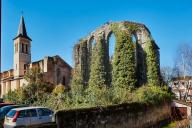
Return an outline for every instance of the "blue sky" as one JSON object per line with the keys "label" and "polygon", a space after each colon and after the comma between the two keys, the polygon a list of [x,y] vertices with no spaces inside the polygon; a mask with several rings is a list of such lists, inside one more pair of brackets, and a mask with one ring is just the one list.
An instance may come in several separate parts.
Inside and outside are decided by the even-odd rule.
{"label": "blue sky", "polygon": [[13,39],[17,33],[21,12],[23,11],[28,34],[32,39],[32,61],[40,60],[45,56],[59,55],[71,65],[73,65],[72,56],[72,50],[73,46],[80,38],[84,37],[101,25],[108,21],[119,21],[126,20],[144,23],[150,30],[154,39],[160,48],[161,66],[172,66],[175,58],[176,51],[181,43],[192,43],[192,1],[188,0],[163,0],[159,1],[151,0],[101,0],[29,0],[3,0],[3,13],[2,20],[3,18],[2,31],[2,71],[7,70],[13,67]]}

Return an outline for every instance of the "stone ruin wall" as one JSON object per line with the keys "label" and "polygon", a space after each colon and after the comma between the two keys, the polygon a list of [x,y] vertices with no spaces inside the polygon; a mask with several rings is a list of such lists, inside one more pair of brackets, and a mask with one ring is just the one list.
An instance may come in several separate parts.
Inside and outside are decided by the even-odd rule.
{"label": "stone ruin wall", "polygon": [[[80,71],[80,72],[82,76],[83,82],[86,85],[88,83],[90,70],[90,64],[92,51],[93,43],[93,39],[97,43],[99,39],[101,39],[103,43],[107,43],[106,47],[107,46],[106,52],[109,53],[109,41],[110,37],[113,33],[113,32],[110,26],[114,24],[119,26],[117,31],[122,31],[126,30],[130,32],[131,35],[135,38],[136,42],[136,69],[138,85],[140,85],[145,84],[147,79],[146,72],[146,56],[144,51],[146,44],[148,40],[153,40],[153,39],[149,30],[144,24],[136,23],[134,22],[124,21],[122,22],[115,22],[107,23],[102,26],[94,31],[86,37],[79,41],[74,47],[73,52],[74,62],[75,66],[74,67],[74,71]],[[129,25],[136,26],[138,30],[134,31],[130,31],[127,27],[126,29],[125,25]],[[154,43],[155,45],[158,58],[158,62],[160,63],[159,50],[159,48],[155,42]],[[109,60],[111,59],[107,58],[105,58]],[[159,67],[159,71],[160,73],[160,69]]]}

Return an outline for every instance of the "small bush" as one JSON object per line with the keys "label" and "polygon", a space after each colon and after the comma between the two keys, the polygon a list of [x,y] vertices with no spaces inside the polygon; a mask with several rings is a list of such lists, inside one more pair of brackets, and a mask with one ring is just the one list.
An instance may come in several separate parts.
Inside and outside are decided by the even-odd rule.
{"label": "small bush", "polygon": [[58,95],[64,93],[65,89],[65,86],[60,84],[58,85],[53,89],[52,94],[54,95]]}
{"label": "small bush", "polygon": [[19,104],[23,104],[30,105],[39,100],[43,99],[45,94],[47,93],[51,93],[53,89],[53,86],[48,84],[36,84],[32,83],[34,84],[30,84],[26,86],[21,87],[21,88],[14,91],[7,92],[9,93],[5,95],[4,98],[5,101],[8,101]]}
{"label": "small bush", "polygon": [[164,86],[163,87],[148,85],[150,86],[145,86],[145,85],[139,88],[139,89],[135,91],[135,96],[133,100],[133,101],[147,104],[159,104],[163,102],[171,101],[173,97],[173,95],[172,94],[168,92],[168,87]]}

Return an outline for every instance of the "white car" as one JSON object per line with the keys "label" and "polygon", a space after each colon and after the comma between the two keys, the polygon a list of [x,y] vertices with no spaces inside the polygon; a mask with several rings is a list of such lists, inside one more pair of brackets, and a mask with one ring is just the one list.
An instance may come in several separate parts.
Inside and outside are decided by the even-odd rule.
{"label": "white car", "polygon": [[49,124],[54,123],[54,112],[46,108],[42,107],[23,107],[21,108],[16,108],[9,111],[5,117],[4,126],[4,128],[10,128],[21,127],[42,126],[46,124]]}

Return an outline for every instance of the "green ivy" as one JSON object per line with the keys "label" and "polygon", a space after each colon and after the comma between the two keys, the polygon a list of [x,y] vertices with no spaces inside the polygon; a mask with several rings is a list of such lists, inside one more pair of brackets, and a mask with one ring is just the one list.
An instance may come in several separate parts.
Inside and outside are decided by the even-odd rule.
{"label": "green ivy", "polygon": [[147,80],[148,84],[152,85],[156,85],[159,86],[161,84],[160,79],[159,64],[157,52],[157,50],[155,46],[154,41],[149,39],[146,43],[145,49],[144,49],[146,53],[146,57],[147,73]]}
{"label": "green ivy", "polygon": [[116,39],[115,50],[113,62],[112,67],[113,68],[112,75],[112,84],[114,87],[118,87],[125,88],[131,90],[133,90],[135,86],[136,82],[136,67],[135,52],[135,48],[132,42],[130,33],[127,30],[119,31],[118,26],[114,24],[113,23],[111,27],[115,35]]}
{"label": "green ivy", "polygon": [[92,56],[91,60],[90,73],[89,86],[94,86],[98,87],[103,86],[109,86],[108,80],[109,72],[107,69],[108,66],[109,68],[109,63],[108,63],[105,61],[106,57],[106,53],[105,51],[106,47],[106,43],[104,43],[104,40],[100,39],[98,39],[98,40],[92,51]]}

